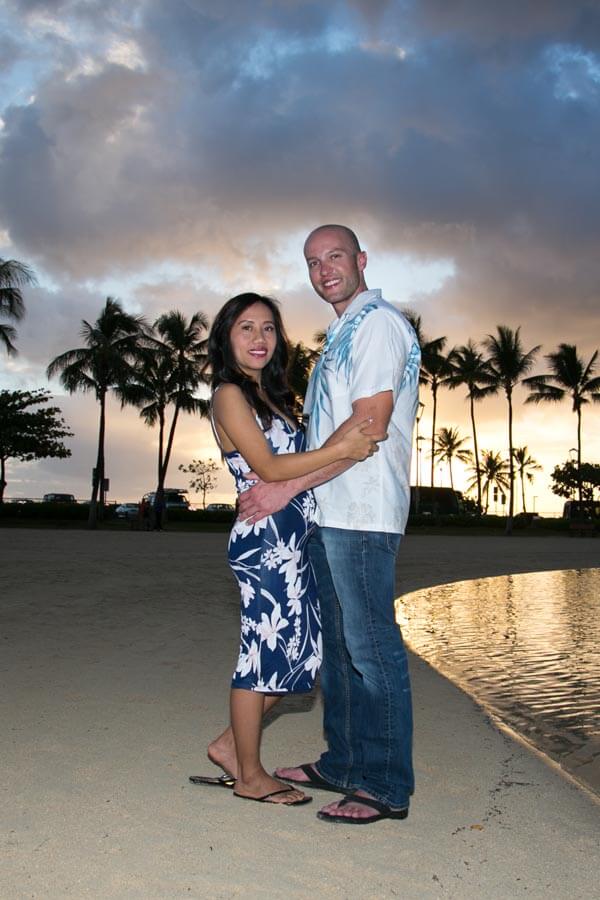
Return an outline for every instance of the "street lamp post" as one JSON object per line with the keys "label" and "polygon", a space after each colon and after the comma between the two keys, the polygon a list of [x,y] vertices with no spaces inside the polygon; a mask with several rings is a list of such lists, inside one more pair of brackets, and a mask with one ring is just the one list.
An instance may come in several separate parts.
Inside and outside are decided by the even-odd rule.
{"label": "street lamp post", "polygon": [[420,470],[421,466],[421,451],[419,429],[419,424],[422,417],[425,406],[425,404],[419,400],[415,419],[416,423],[416,446],[417,450],[416,469],[415,503],[415,512],[417,516],[420,511],[420,486],[421,474]]}

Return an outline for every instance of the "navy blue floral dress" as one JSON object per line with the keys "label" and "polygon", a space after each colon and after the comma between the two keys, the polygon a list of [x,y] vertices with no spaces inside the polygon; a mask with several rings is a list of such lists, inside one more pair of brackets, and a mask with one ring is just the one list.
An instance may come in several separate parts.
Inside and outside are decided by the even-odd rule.
{"label": "navy blue floral dress", "polygon": [[[276,694],[311,691],[322,659],[322,642],[315,580],[308,557],[307,546],[315,510],[313,492],[302,492],[282,510],[251,525],[238,519],[232,529],[229,542],[228,559],[241,590],[241,636],[238,662],[232,681],[232,687]],[[304,448],[304,433],[291,427],[286,420],[275,414],[270,428],[265,431],[256,418],[274,454],[301,452]],[[223,454],[224,458],[235,480],[238,494],[251,487],[244,476],[251,468],[237,451]]]}

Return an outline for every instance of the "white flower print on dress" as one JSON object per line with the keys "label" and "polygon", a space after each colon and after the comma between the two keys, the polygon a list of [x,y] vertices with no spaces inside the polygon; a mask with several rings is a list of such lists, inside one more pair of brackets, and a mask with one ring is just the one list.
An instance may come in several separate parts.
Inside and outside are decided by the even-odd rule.
{"label": "white flower print on dress", "polygon": [[243,582],[240,581],[241,598],[245,609],[248,607],[255,596],[255,591],[249,581]]}
{"label": "white flower print on dress", "polygon": [[278,673],[274,672],[269,682],[265,685],[264,681],[261,677],[257,682],[257,690],[260,690],[264,692],[274,692],[278,691]]}
{"label": "white flower print on dress", "polygon": [[257,627],[257,622],[251,618],[243,615],[241,617],[241,632],[243,636],[247,636],[250,631],[256,631]]}
{"label": "white flower print on dress", "polygon": [[281,617],[281,606],[277,603],[274,608],[270,618],[267,614],[261,613],[261,621],[256,630],[261,639],[266,642],[270,650],[275,651],[277,644],[277,638],[278,632],[286,628],[289,623],[287,619]]}
{"label": "white flower print on dress", "polygon": [[289,433],[286,429],[286,423],[279,417],[274,417],[269,432],[269,439],[275,451],[281,453],[286,453],[290,452],[291,446],[294,442],[294,435]]}
{"label": "white flower print on dress", "polygon": [[313,653],[306,661],[304,665],[305,670],[310,671],[314,678],[322,663],[322,636],[320,631],[317,638],[316,646],[314,641],[312,641]]}
{"label": "white flower print on dress", "polygon": [[252,533],[253,535],[258,536],[267,526],[271,517],[266,517],[253,524],[249,524],[245,520],[237,519],[231,531],[231,541],[234,542],[238,537],[243,539]]}
{"label": "white flower print on dress", "polygon": [[299,576],[294,583],[287,584],[286,590],[288,601],[287,599],[288,615],[293,615],[300,616],[302,611],[302,598],[304,593],[301,579]]}
{"label": "white flower print on dress", "polygon": [[260,658],[258,645],[256,641],[252,640],[250,647],[247,653],[240,651],[236,672],[239,672],[243,678],[251,672],[258,672],[259,668],[259,662]]}
{"label": "white flower print on dress", "polygon": [[296,535],[294,531],[291,536],[289,543],[287,545],[281,541],[278,541],[277,549],[278,549],[282,563],[279,570],[280,574],[284,574],[286,583],[295,582],[297,578],[298,564],[301,558],[301,553],[300,549],[296,547]]}

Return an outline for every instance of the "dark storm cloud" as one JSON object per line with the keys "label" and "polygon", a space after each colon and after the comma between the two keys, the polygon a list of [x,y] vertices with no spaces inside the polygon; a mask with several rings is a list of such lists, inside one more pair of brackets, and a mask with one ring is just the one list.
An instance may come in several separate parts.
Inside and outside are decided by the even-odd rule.
{"label": "dark storm cloud", "polygon": [[[346,219],[371,233],[371,248],[454,258],[457,274],[434,301],[441,312],[451,301],[456,315],[479,316],[483,297],[492,314],[524,311],[551,329],[554,316],[563,316],[565,296],[585,321],[596,300],[596,248],[600,234],[599,179],[595,153],[600,137],[598,61],[591,51],[597,42],[598,4],[553,2],[358,2],[326,4],[298,0],[285,3],[209,2],[166,3],[153,0],[142,5],[65,3],[60,16],[94,19],[105,41],[119,38],[136,43],[143,62],[79,67],[76,32],[28,105],[6,110],[0,161],[1,219],[16,244],[57,276],[96,277],[134,269],[160,259],[221,265],[225,270],[269,264],[278,239],[326,219]],[[22,4],[23,9],[53,13],[60,4]]]}
{"label": "dark storm cloud", "polygon": [[417,27],[427,33],[439,35],[445,40],[449,35],[489,45],[499,44],[507,39],[518,43],[522,41],[545,42],[558,40],[597,47],[600,37],[600,3],[596,0],[584,0],[580,2],[566,2],[562,0],[505,0],[501,3],[485,2],[478,0],[454,0],[450,3],[445,0],[415,0],[409,4]]}
{"label": "dark storm cloud", "polygon": [[20,53],[19,44],[8,35],[4,35],[0,37],[0,73],[2,73],[9,69],[19,57]]}

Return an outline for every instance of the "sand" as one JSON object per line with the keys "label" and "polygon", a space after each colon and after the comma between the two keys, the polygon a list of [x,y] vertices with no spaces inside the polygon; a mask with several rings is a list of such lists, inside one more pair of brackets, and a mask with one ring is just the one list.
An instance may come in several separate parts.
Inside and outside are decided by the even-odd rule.
{"label": "sand", "polygon": [[[292,810],[237,801],[228,790],[189,786],[186,776],[212,770],[203,753],[207,742],[225,722],[228,685],[237,648],[238,597],[225,561],[225,534],[1,530],[2,787],[3,858],[0,882],[1,900],[21,898],[309,898],[316,896],[339,898],[588,898],[597,895],[600,858],[598,801],[501,729],[468,697],[417,658],[411,657],[416,719],[415,754],[417,789],[408,820],[359,828],[321,823],[314,814],[332,795],[315,792],[313,804]],[[409,536],[402,546],[398,569],[400,591],[485,575],[598,565],[599,543],[592,539]],[[271,767],[314,760],[322,748],[320,699],[290,700],[264,733],[264,760]]]}

